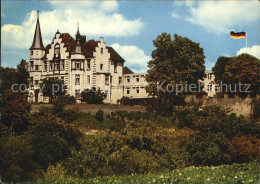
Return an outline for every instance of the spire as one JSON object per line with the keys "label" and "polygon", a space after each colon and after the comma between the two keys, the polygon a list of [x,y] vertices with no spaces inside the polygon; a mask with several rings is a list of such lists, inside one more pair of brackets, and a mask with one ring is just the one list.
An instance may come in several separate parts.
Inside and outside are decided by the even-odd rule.
{"label": "spire", "polygon": [[35,31],[34,37],[32,45],[30,49],[44,49],[43,43],[42,40],[41,32],[40,27],[39,16],[39,12],[37,9],[37,21]]}
{"label": "spire", "polygon": [[79,21],[77,24],[77,34],[75,35],[80,35],[79,30]]}

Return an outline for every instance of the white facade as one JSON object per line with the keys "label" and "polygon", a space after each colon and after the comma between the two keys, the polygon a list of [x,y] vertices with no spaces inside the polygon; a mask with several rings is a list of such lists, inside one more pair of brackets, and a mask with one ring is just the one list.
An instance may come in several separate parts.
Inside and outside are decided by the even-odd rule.
{"label": "white facade", "polygon": [[122,85],[123,75],[124,59],[111,47],[107,47],[103,37],[98,41],[91,40],[87,41],[85,36],[81,36],[78,29],[75,40],[67,33],[61,33],[57,31],[51,43],[44,48],[42,43],[40,26],[39,21],[39,16],[38,16],[34,38],[32,46],[30,49],[30,81],[33,85],[29,91],[30,101],[43,102],[47,102],[50,100],[40,92],[39,91],[40,83],[42,79],[52,77],[63,80],[66,87],[66,94],[76,97],[77,101],[80,101],[80,93],[85,90],[90,89],[94,87],[101,90],[107,94],[103,102],[110,103],[117,103],[117,100],[122,98],[123,94],[123,89]]}

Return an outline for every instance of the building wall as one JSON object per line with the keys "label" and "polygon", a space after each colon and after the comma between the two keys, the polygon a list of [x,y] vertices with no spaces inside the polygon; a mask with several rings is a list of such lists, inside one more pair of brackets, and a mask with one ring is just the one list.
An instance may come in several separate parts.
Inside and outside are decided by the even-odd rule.
{"label": "building wall", "polygon": [[146,91],[146,86],[149,84],[145,81],[145,77],[146,73],[138,73],[134,74],[125,74],[123,78],[124,90],[124,91],[123,95],[130,98],[145,98],[149,97],[148,93]]}

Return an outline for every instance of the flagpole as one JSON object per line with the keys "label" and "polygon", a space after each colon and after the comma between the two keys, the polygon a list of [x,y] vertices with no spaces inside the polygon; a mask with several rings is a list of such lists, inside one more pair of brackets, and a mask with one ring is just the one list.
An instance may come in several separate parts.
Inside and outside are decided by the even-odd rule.
{"label": "flagpole", "polygon": [[247,52],[247,31],[246,33],[246,54]]}

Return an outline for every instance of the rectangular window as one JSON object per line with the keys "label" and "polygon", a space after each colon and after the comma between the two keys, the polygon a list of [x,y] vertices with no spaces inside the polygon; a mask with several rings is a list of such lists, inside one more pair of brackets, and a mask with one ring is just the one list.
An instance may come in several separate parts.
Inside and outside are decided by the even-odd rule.
{"label": "rectangular window", "polygon": [[90,75],[88,75],[87,78],[87,84],[90,84]]}
{"label": "rectangular window", "polygon": [[75,85],[80,85],[80,75],[75,75]]}
{"label": "rectangular window", "polygon": [[34,68],[34,61],[30,61],[30,64],[31,68],[30,68],[32,72]]}
{"label": "rectangular window", "polygon": [[65,62],[63,61],[61,61],[61,70],[64,70],[65,68]]}
{"label": "rectangular window", "polygon": [[55,64],[55,70],[59,70],[60,66],[59,64]]}
{"label": "rectangular window", "polygon": [[105,85],[109,85],[109,77],[107,76],[105,76]]}
{"label": "rectangular window", "polygon": [[33,55],[33,51],[31,51],[31,55]]}
{"label": "rectangular window", "polygon": [[39,83],[39,81],[37,80],[35,80],[35,85],[38,85]]}
{"label": "rectangular window", "polygon": [[91,65],[90,64],[90,60],[87,60],[87,70],[90,71]]}
{"label": "rectangular window", "polygon": [[40,54],[38,53],[40,52],[36,51],[36,55]]}
{"label": "rectangular window", "polygon": [[101,48],[101,54],[103,54],[103,48]]}
{"label": "rectangular window", "polygon": [[122,77],[119,77],[119,85],[121,85],[122,81]]}
{"label": "rectangular window", "polygon": [[212,73],[208,73],[208,79],[211,80],[212,78]]}
{"label": "rectangular window", "polygon": [[37,65],[35,65],[35,70],[38,71],[39,70],[39,66]]}
{"label": "rectangular window", "polygon": [[212,85],[208,85],[208,91],[212,91]]}
{"label": "rectangular window", "polygon": [[130,94],[130,89],[127,89],[126,93],[127,91],[127,94]]}
{"label": "rectangular window", "polygon": [[127,80],[128,83],[130,83],[130,77],[128,77]]}
{"label": "rectangular window", "polygon": [[75,98],[79,98],[80,96],[80,91],[81,90],[77,89],[75,91]]}
{"label": "rectangular window", "polygon": [[139,82],[139,78],[136,78],[136,82],[138,83]]}
{"label": "rectangular window", "polygon": [[100,70],[103,70],[103,64],[100,64]]}
{"label": "rectangular window", "polygon": [[80,69],[80,62],[76,62],[76,69]]}
{"label": "rectangular window", "polygon": [[136,88],[136,93],[139,94],[139,87]]}
{"label": "rectangular window", "polygon": [[53,69],[52,64],[52,63],[49,64],[50,68],[50,71],[52,71],[52,67]]}
{"label": "rectangular window", "polygon": [[117,73],[117,62],[114,62],[114,73]]}

